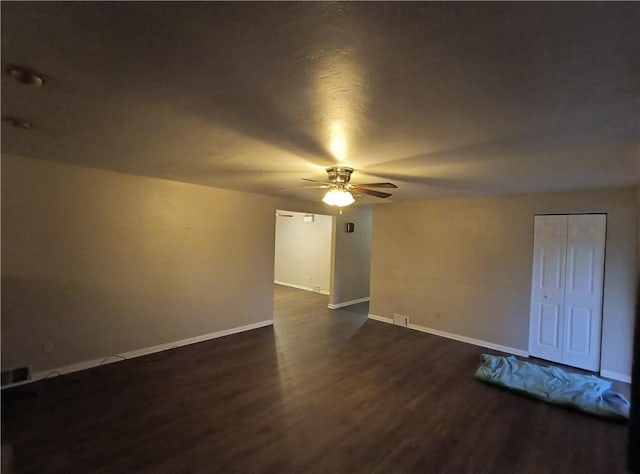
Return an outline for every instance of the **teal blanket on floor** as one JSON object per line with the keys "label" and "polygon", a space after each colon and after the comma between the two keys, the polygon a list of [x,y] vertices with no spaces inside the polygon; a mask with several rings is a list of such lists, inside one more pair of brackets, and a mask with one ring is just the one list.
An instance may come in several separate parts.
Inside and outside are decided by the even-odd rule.
{"label": "teal blanket on floor", "polygon": [[614,418],[629,418],[630,403],[620,394],[611,389],[611,382],[594,376],[567,372],[558,367],[548,366],[541,366],[518,360],[514,356],[504,357],[482,354],[481,363],[474,375],[477,379],[535,397],[546,402],[567,406],[599,416]]}

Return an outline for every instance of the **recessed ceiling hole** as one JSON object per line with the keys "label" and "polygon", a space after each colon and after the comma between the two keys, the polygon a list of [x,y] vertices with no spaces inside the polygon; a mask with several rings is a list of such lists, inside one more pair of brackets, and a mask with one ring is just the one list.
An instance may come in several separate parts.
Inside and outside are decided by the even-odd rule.
{"label": "recessed ceiling hole", "polygon": [[16,65],[12,65],[8,67],[6,71],[9,76],[16,81],[26,85],[29,85],[35,87],[43,87],[45,84],[44,78],[41,74],[34,70],[25,66]]}
{"label": "recessed ceiling hole", "polygon": [[7,117],[3,116],[2,121],[8,123],[15,128],[26,130],[33,128],[33,124],[30,122],[20,119],[13,117]]}

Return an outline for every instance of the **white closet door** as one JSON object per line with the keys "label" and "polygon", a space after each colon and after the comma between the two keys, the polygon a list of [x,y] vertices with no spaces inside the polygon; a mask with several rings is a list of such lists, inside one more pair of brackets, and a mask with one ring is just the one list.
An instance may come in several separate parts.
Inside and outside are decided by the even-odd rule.
{"label": "white closet door", "polygon": [[563,317],[565,298],[564,292],[565,282],[565,270],[567,243],[567,216],[562,215],[554,216],[536,216],[534,226],[534,247],[531,302],[529,351],[532,356],[538,357],[557,362],[562,362],[563,329]]}
{"label": "white closet door", "polygon": [[569,215],[568,222],[566,278],[564,322],[563,363],[588,370],[597,371],[600,365],[600,352],[605,241],[606,231],[606,215]]}

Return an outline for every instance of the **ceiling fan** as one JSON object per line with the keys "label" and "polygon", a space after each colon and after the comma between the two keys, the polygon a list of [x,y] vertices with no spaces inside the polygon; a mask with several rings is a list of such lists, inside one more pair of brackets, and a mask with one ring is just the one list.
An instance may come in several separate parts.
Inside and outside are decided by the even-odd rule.
{"label": "ceiling fan", "polygon": [[395,184],[387,182],[377,183],[356,184],[350,183],[351,175],[355,169],[348,167],[337,166],[328,168],[326,170],[329,182],[320,181],[306,178],[301,179],[305,181],[323,184],[305,187],[310,188],[324,188],[328,190],[323,199],[326,204],[342,207],[352,204],[355,200],[352,193],[359,195],[368,195],[380,198],[386,198],[392,195],[390,193],[368,189],[369,187],[386,188],[398,188]]}

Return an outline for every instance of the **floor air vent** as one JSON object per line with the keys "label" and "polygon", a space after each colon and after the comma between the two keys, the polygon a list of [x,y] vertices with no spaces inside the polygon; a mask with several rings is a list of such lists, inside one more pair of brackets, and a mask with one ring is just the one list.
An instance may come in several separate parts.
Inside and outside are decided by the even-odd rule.
{"label": "floor air vent", "polygon": [[394,318],[393,320],[395,325],[398,325],[407,327],[409,324],[409,317],[404,315],[396,314],[394,314]]}
{"label": "floor air vent", "polygon": [[29,380],[30,372],[28,367],[22,367],[20,368],[12,369],[1,372],[1,386],[5,386]]}

